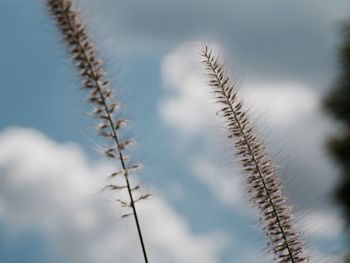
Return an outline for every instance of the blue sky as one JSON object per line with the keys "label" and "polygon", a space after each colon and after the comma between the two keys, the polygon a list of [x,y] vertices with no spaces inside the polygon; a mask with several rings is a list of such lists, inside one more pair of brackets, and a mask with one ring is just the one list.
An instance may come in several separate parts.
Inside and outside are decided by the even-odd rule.
{"label": "blue sky", "polygon": [[[154,198],[138,205],[152,262],[184,263],[189,262],[219,263],[234,262],[270,262],[271,258],[265,255],[266,241],[258,226],[255,210],[251,208],[244,190],[244,177],[233,162],[231,144],[225,138],[225,130],[215,114],[216,110],[202,72],[199,41],[206,41],[223,54],[226,63],[235,73],[241,84],[243,97],[281,172],[288,196],[296,209],[297,222],[312,255],[311,262],[332,262],[338,260],[344,245],[341,216],[332,203],[330,194],[337,181],[337,170],[322,147],[328,135],[336,131],[334,123],[319,110],[322,97],[330,89],[337,72],[335,49],[339,41],[339,25],[349,14],[350,9],[347,1],[295,1],[286,3],[275,0],[261,1],[226,0],[212,1],[187,0],[169,1],[152,0],[146,1],[79,0],[78,7],[91,32],[116,89],[116,93],[123,106],[122,111],[132,122],[126,133],[138,141],[131,158],[143,163],[145,167],[135,180],[141,181],[144,191],[154,192]],[[95,135],[95,122],[86,114],[89,108],[84,102],[85,96],[59,36],[46,12],[44,1],[24,0],[0,0],[0,77],[1,81],[0,112],[0,175],[3,179],[0,188],[0,261],[5,263],[58,262],[72,263],[87,262],[142,262],[132,219],[118,219],[123,212],[117,205],[113,193],[99,193],[112,166],[99,155],[99,145],[104,143]]]}

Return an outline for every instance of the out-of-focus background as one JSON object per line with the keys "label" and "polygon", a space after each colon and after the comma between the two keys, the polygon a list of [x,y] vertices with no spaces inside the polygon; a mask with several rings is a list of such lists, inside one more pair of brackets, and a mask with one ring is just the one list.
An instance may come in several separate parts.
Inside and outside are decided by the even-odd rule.
{"label": "out-of-focus background", "polygon": [[[80,0],[77,5],[96,43],[117,90],[117,97],[123,104],[123,113],[132,121],[127,133],[138,141],[132,157],[146,166],[137,178],[144,190],[155,194],[151,199],[137,204],[151,262],[186,263],[271,262],[272,258],[266,255],[266,240],[259,226],[255,209],[251,208],[246,190],[245,179],[235,163],[231,142],[227,140],[224,125],[217,119],[216,110],[200,61],[201,40],[206,42],[223,55],[226,64],[234,73],[241,87],[241,93],[283,179],[286,194],[293,205],[297,224],[313,262],[342,262],[349,246],[342,206],[335,198],[339,185],[344,185],[341,174],[344,167],[332,157],[332,151],[327,151],[327,142],[345,127],[326,113],[323,101],[335,86],[342,68],[337,55],[338,47],[343,43],[342,24],[349,19],[350,7],[348,0],[302,1],[191,0],[163,1]],[[132,217],[121,220],[122,212],[113,193],[100,193],[113,164],[101,158],[101,142],[95,132],[95,121],[85,113],[90,109],[84,102],[85,97],[60,37],[45,9],[45,0],[0,0],[0,252],[0,263],[82,263],[143,262]],[[337,105],[335,98],[328,103],[328,113]],[[349,157],[343,157],[343,163],[347,163]],[[348,196],[345,188],[344,200]]]}

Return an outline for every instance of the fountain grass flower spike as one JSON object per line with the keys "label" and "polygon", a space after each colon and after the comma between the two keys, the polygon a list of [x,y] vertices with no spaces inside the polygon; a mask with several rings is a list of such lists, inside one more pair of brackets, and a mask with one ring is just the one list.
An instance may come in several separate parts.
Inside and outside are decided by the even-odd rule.
{"label": "fountain grass flower spike", "polygon": [[78,13],[73,7],[73,0],[46,0],[49,11],[61,33],[79,73],[82,83],[83,88],[89,92],[88,102],[94,106],[93,115],[99,119],[100,123],[98,127],[100,135],[106,137],[112,146],[105,150],[106,156],[115,160],[120,170],[112,174],[111,177],[123,176],[125,180],[124,185],[110,184],[105,187],[111,190],[124,190],[128,192],[129,200],[125,201],[119,200],[122,206],[129,208],[131,211],[123,216],[133,215],[135,221],[145,263],[148,262],[144,241],[135,204],[140,200],[147,199],[150,194],[140,195],[136,198],[134,196],[135,191],[139,189],[139,186],[131,186],[129,175],[140,167],[138,164],[128,162],[125,154],[125,150],[129,145],[133,143],[133,140],[122,140],[120,134],[121,129],[127,124],[127,120],[115,116],[119,108],[119,104],[113,101],[113,94],[110,81],[106,77],[102,61],[98,56],[96,49],[87,31],[81,21]]}
{"label": "fountain grass flower spike", "polygon": [[254,126],[250,123],[248,115],[244,108],[244,105],[238,96],[235,80],[230,77],[225,70],[223,65],[217,57],[213,55],[212,50],[205,45],[202,50],[202,56],[209,80],[209,85],[213,88],[216,100],[216,102],[222,106],[220,112],[226,123],[230,138],[234,139],[234,146],[237,156],[239,156],[242,171],[247,174],[248,187],[253,204],[258,208],[264,230],[269,239],[268,246],[274,254],[276,261],[280,263],[293,263],[306,262],[308,258],[304,254],[303,245],[293,223],[291,213],[291,209],[287,206],[286,199],[282,191],[280,181],[277,173],[272,163],[267,154],[265,147],[256,135],[254,130]]}

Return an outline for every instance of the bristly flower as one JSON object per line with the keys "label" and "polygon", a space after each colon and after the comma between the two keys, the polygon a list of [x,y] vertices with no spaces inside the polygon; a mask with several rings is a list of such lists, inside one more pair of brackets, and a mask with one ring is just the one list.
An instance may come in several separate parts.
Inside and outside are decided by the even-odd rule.
{"label": "bristly flower", "polygon": [[258,208],[265,231],[270,241],[268,245],[274,253],[276,261],[280,263],[291,263],[306,262],[308,258],[304,256],[303,245],[295,228],[289,208],[286,203],[286,199],[282,192],[279,178],[275,169],[267,155],[265,148],[255,134],[254,129],[249,120],[241,100],[237,97],[237,88],[234,80],[230,78],[219,59],[212,54],[212,50],[204,46],[202,52],[203,62],[206,66],[207,74],[209,78],[209,84],[214,90],[216,100],[222,107],[220,111],[223,118],[225,119],[230,138],[234,140],[235,151],[240,158],[241,166],[248,176],[247,180],[249,187],[249,191],[254,205]]}
{"label": "bristly flower", "polygon": [[82,85],[89,93],[88,100],[95,108],[92,114],[101,121],[98,127],[100,135],[108,138],[113,145],[104,151],[105,155],[116,160],[122,169],[112,174],[111,177],[122,175],[125,179],[125,185],[109,184],[104,189],[117,190],[127,189],[130,200],[126,201],[118,200],[123,207],[130,208],[131,212],[122,216],[133,215],[135,220],[145,262],[148,263],[146,252],[142,235],[136,210],[135,203],[143,199],[147,199],[149,195],[142,195],[135,199],[133,192],[139,189],[139,186],[130,186],[129,174],[140,167],[138,164],[129,163],[125,155],[124,150],[133,143],[133,140],[122,140],[120,136],[120,130],[126,125],[127,121],[114,116],[120,105],[114,102],[110,81],[106,79],[103,64],[97,53],[94,45],[90,38],[89,34],[80,21],[77,11],[72,8],[72,0],[47,0],[47,4],[50,12],[63,36],[71,54],[82,80]]}

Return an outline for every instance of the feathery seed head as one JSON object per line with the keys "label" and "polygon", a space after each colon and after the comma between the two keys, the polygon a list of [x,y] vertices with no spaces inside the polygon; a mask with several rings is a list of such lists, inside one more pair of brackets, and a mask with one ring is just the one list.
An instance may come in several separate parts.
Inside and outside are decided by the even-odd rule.
{"label": "feathery seed head", "polygon": [[236,153],[240,158],[241,167],[247,174],[247,180],[252,201],[259,211],[264,230],[270,241],[268,245],[274,253],[276,261],[280,263],[293,263],[306,262],[308,258],[304,256],[303,246],[295,229],[289,208],[286,203],[286,200],[282,192],[281,187],[277,173],[267,155],[265,148],[255,135],[254,129],[250,122],[242,102],[238,97],[236,83],[226,72],[223,65],[218,58],[214,56],[212,50],[208,46],[204,46],[202,53],[203,62],[207,70],[207,74],[209,79],[209,85],[213,88],[217,104],[221,104],[220,116],[224,118],[229,134],[229,138],[233,139]]}
{"label": "feathery seed head", "polygon": [[[127,124],[127,120],[114,116],[120,105],[112,100],[113,94],[110,80],[104,78],[106,74],[104,70],[102,61],[98,56],[96,49],[87,31],[80,21],[78,14],[73,8],[71,0],[46,0],[50,13],[55,20],[58,27],[61,32],[71,54],[73,60],[82,80],[82,88],[87,90],[89,94],[87,101],[94,106],[91,115],[100,120],[98,127],[98,131],[100,135],[108,139],[114,146],[106,148],[104,152],[106,157],[118,160],[121,165],[121,170],[113,173],[111,177],[118,175],[124,175],[126,179],[129,174],[134,172],[139,169],[142,165],[128,164],[128,159],[124,152],[127,148],[135,142],[130,139],[122,141],[119,133]],[[112,187],[109,185],[104,189],[117,190],[125,189],[123,187]],[[139,188],[137,185],[134,189]]]}

